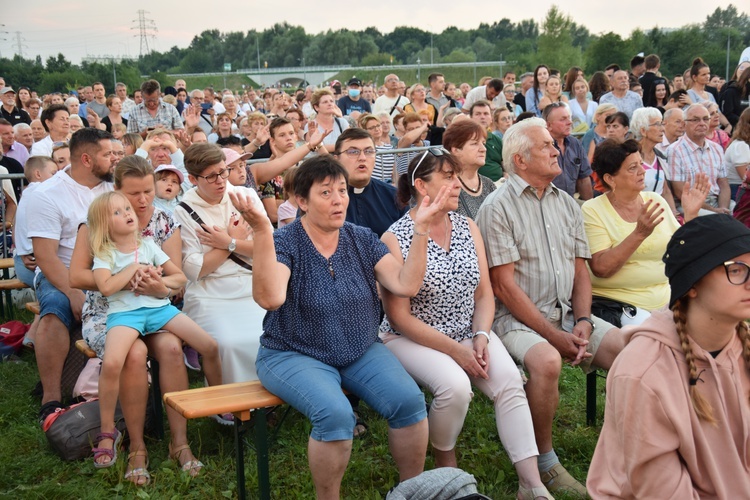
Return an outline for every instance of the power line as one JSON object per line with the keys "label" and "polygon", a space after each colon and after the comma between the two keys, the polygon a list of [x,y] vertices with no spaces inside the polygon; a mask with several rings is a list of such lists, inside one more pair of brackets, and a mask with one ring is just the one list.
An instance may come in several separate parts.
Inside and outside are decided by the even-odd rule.
{"label": "power line", "polygon": [[155,41],[157,29],[154,21],[146,18],[147,11],[143,10],[138,10],[138,19],[131,22],[138,23],[138,27],[133,27],[130,29],[137,29],[139,32],[140,42],[140,56],[144,56],[150,52],[148,41],[150,37],[152,40],[152,46]]}

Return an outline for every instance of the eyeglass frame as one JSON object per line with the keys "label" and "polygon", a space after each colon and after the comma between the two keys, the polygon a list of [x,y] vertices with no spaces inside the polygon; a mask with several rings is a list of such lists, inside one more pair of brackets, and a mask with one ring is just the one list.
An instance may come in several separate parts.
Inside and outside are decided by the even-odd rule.
{"label": "eyeglass frame", "polygon": [[[750,265],[744,262],[740,261],[727,261],[722,264],[724,266],[726,275],[728,280],[731,284],[739,286],[745,284],[750,278]],[[733,282],[729,274],[729,267],[735,265],[739,265],[743,266],[745,270],[745,274],[744,278],[741,282],[737,283]]]}
{"label": "eyeglass frame", "polygon": [[212,184],[217,182],[219,178],[227,179],[231,173],[232,168],[228,167],[223,169],[216,173],[210,174],[207,176],[195,175],[196,178],[203,178],[207,182]]}

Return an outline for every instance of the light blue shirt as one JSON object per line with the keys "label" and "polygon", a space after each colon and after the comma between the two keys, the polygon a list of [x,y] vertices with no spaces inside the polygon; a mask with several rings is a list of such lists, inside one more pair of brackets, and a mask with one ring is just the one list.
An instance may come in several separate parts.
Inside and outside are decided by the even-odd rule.
{"label": "light blue shirt", "polygon": [[[152,308],[165,306],[170,303],[168,299],[161,299],[145,295],[138,295],[128,290],[121,290],[108,297],[109,306],[108,313],[125,312],[144,307]],[[138,263],[160,266],[171,259],[156,245],[152,238],[142,239],[138,251]],[[108,262],[95,255],[93,269],[109,269],[113,276],[135,262],[135,252],[124,253],[114,249],[112,256],[113,262]]]}

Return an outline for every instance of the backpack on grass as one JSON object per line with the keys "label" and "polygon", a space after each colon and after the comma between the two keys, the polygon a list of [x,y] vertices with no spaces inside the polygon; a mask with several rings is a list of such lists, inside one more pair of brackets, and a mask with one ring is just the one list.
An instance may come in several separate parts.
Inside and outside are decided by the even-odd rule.
{"label": "backpack on grass", "polygon": [[[92,450],[97,443],[94,442],[101,426],[99,405],[99,401],[96,399],[73,405],[64,409],[59,409],[45,420],[43,429],[50,444],[56,453],[64,460],[72,461],[82,459],[93,455]],[[122,434],[127,428],[119,404],[115,411],[115,426]]]}

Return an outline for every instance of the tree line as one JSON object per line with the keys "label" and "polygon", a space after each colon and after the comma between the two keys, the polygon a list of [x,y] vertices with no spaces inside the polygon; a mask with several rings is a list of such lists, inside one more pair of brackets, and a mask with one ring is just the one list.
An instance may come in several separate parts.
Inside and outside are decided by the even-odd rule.
{"label": "tree line", "polygon": [[398,27],[389,33],[383,33],[373,26],[361,31],[342,29],[310,34],[302,27],[279,23],[262,31],[233,32],[223,33],[215,29],[196,35],[187,48],[174,47],[164,52],[152,52],[135,60],[110,63],[92,63],[72,64],[62,53],[46,59],[0,58],[0,75],[15,86],[26,85],[40,92],[66,91],[95,81],[112,82],[114,75],[133,89],[147,75],[167,85],[171,81],[166,74],[222,72],[225,63],[231,64],[233,70],[281,67],[332,65],[385,65],[422,62],[444,63],[505,60],[516,73],[532,70],[540,62],[564,72],[571,66],[581,66],[588,75],[614,62],[626,68],[631,58],[639,52],[659,54],[662,61],[662,73],[670,77],[685,70],[696,56],[701,56],[716,74],[724,75],[729,42],[731,73],[743,48],[750,45],[750,17],[730,4],[726,9],[718,8],[701,23],[668,30],[655,26],[648,31],[634,30],[626,39],[612,32],[591,33],[588,27],[579,24],[555,6],[550,7],[541,25],[531,18],[514,23],[505,18],[491,24],[482,23],[476,29],[462,30],[452,26],[436,34],[414,27]]}

